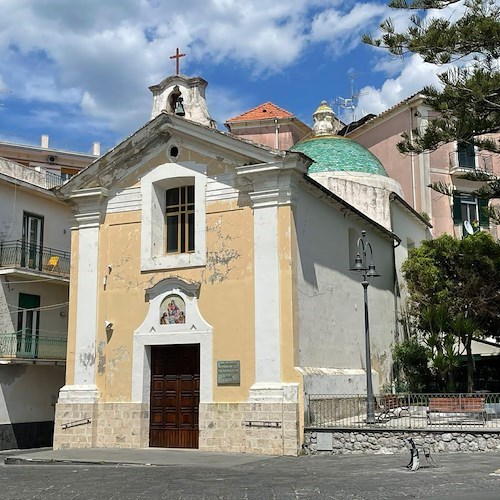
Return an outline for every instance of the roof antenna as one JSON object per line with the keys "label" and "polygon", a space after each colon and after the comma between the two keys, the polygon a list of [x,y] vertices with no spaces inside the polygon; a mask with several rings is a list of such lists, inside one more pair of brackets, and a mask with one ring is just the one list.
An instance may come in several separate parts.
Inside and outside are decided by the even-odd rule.
{"label": "roof antenna", "polygon": [[[350,121],[353,122],[356,120],[356,107],[360,96],[368,95],[369,92],[356,93],[354,84],[357,73],[350,69],[348,73],[348,77],[350,80],[350,97],[346,98],[339,96],[336,101],[338,108],[338,113],[339,119],[341,115],[345,117],[347,114],[347,119],[349,119],[348,115],[350,114]],[[341,109],[346,111],[341,112]]]}

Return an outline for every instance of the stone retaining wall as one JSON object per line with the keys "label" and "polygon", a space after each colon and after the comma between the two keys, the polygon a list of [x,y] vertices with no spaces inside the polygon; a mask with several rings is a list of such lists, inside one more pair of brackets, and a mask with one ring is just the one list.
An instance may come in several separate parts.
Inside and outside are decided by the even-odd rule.
{"label": "stone retaining wall", "polygon": [[408,453],[409,449],[403,438],[412,438],[419,448],[429,448],[432,453],[447,452],[500,452],[500,432],[491,432],[487,433],[476,431],[458,432],[436,431],[432,432],[399,430],[391,431],[370,431],[364,430],[354,431],[350,430],[306,429],[304,433],[304,451],[308,454],[326,453],[335,454],[389,454]]}

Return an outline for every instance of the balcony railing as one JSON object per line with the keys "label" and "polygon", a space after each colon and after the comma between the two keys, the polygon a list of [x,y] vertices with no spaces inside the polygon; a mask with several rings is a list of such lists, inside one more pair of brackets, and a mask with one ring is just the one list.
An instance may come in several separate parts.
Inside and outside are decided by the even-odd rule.
{"label": "balcony railing", "polygon": [[24,332],[13,332],[15,333],[0,334],[0,358],[17,359],[62,360],[66,360],[66,355],[67,337],[42,336]]}
{"label": "balcony railing", "polygon": [[367,395],[341,395],[311,394],[307,396],[307,426],[312,428],[355,429],[365,428],[378,429],[454,430],[469,429],[500,430],[500,393],[476,394],[394,394],[374,396],[375,423],[367,423]]}
{"label": "balcony railing", "polygon": [[37,271],[57,276],[69,277],[70,269],[70,253],[50,248],[37,245],[28,244],[20,240],[15,241],[5,241],[0,244],[0,268],[11,267]]}
{"label": "balcony railing", "polygon": [[493,159],[491,155],[479,154],[472,156],[459,156],[456,151],[449,152],[449,160],[450,172],[451,174],[459,172],[464,173],[474,171],[480,171],[486,173],[493,173]]}

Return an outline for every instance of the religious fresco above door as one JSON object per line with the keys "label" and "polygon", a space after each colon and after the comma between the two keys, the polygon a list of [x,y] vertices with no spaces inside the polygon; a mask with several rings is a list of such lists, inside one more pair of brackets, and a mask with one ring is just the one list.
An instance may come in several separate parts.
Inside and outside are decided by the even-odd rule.
{"label": "religious fresco above door", "polygon": [[175,295],[170,295],[163,300],[160,306],[160,324],[166,325],[171,324],[184,324],[186,320],[185,319],[185,303],[183,299],[179,296]]}

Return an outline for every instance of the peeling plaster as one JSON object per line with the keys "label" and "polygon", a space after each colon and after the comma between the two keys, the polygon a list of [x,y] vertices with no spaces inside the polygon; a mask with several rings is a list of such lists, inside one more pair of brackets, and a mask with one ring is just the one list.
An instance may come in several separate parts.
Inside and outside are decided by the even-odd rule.
{"label": "peeling plaster", "polygon": [[95,354],[93,353],[80,353],[79,357],[80,365],[86,368],[90,366],[94,366],[95,364]]}
{"label": "peeling plaster", "polygon": [[101,341],[97,349],[98,355],[98,373],[101,374],[105,373],[106,369],[106,356],[105,351],[106,343],[105,341]]}
{"label": "peeling plaster", "polygon": [[234,238],[228,235],[224,235],[222,231],[222,221],[220,216],[213,226],[207,227],[207,232],[215,233],[216,237],[216,245],[213,251],[208,251],[207,256],[206,272],[210,273],[205,279],[205,270],[203,276],[205,281],[211,284],[224,281],[232,269],[231,263],[241,257],[241,254],[236,250],[228,247],[227,243],[230,243]]}
{"label": "peeling plaster", "polygon": [[106,364],[107,380],[111,383],[116,374],[120,377],[120,380],[123,379],[123,372],[121,367],[123,363],[129,362],[131,358],[128,348],[122,345],[115,349],[113,349]]}

